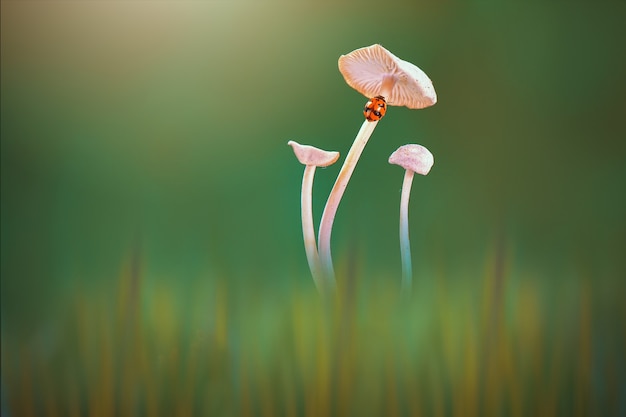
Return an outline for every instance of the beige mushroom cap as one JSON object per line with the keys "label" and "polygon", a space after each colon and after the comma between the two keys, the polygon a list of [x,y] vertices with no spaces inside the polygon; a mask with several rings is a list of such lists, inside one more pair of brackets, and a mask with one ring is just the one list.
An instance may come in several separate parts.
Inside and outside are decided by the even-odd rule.
{"label": "beige mushroom cap", "polygon": [[339,152],[333,151],[326,151],[307,145],[302,145],[294,141],[289,141],[288,145],[292,147],[297,159],[303,164],[308,166],[311,165],[319,167],[326,167],[335,163],[339,157]]}
{"label": "beige mushroom cap", "polygon": [[434,158],[431,152],[423,146],[415,144],[408,144],[400,147],[389,157],[389,163],[401,166],[405,169],[415,172],[422,175],[427,175],[434,164]]}
{"label": "beige mushroom cap", "polygon": [[413,64],[398,58],[379,44],[375,44],[368,47],[357,49],[346,55],[341,56],[338,63],[339,69],[347,83],[362,94],[369,98],[377,96],[383,96],[389,105],[400,106],[405,106],[411,109],[420,109],[434,105],[438,99],[431,80],[422,70]]}

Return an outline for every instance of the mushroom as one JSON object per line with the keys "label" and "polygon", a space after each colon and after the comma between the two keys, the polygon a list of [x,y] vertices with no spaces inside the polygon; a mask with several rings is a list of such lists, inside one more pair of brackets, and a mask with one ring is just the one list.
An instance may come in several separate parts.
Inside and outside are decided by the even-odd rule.
{"label": "mushroom", "polygon": [[402,271],[402,289],[407,292],[410,291],[412,278],[412,268],[410,250],[408,219],[408,207],[414,172],[423,175],[427,175],[434,163],[434,158],[431,152],[426,148],[420,145],[414,144],[407,144],[397,149],[389,158],[389,163],[401,166],[406,170],[403,182],[402,188],[400,210],[400,240]]}
{"label": "mushroom", "polygon": [[[437,99],[435,91],[431,81],[425,73],[413,64],[400,59],[376,43],[375,45],[358,49],[346,55],[340,57],[338,63],[339,69],[348,85],[355,89],[370,99],[382,97],[389,105],[400,106],[405,106],[412,109],[421,109],[435,104]],[[362,152],[379,120],[371,120],[365,119],[348,153],[327,201],[321,220],[318,239],[320,259],[327,276],[334,278],[330,245],[332,227],[337,210],[343,194]]]}
{"label": "mushroom", "polygon": [[307,145],[302,145],[294,141],[289,141],[288,145],[292,147],[297,158],[305,167],[302,184],[301,199],[301,210],[303,234],[306,254],[309,266],[315,285],[319,292],[327,290],[332,290],[334,282],[325,285],[323,281],[323,276],[316,244],[315,234],[312,211],[312,190],[314,174],[317,167],[326,167],[335,163],[339,157],[339,153],[332,151],[326,151]]}
{"label": "mushroom", "polygon": [[348,84],[368,98],[379,96],[383,96],[389,105],[407,107],[411,109],[420,109],[434,105],[437,100],[436,92],[430,79],[422,70],[413,64],[399,58],[380,45],[376,44],[368,47],[361,48],[339,58],[339,69]]}

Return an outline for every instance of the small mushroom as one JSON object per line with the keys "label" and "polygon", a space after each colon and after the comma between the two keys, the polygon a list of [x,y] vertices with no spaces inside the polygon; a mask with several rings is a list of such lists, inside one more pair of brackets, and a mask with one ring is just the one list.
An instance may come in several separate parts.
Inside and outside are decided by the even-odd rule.
{"label": "small mushroom", "polygon": [[[398,58],[380,45],[376,44],[371,46],[358,49],[346,55],[340,57],[338,63],[339,69],[348,85],[352,87],[369,98],[381,96],[389,105],[400,106],[405,106],[412,109],[419,109],[430,106],[436,103],[436,94],[432,83],[423,71],[414,65]],[[320,224],[318,241],[320,258],[327,275],[334,278],[330,245],[332,227],[340,201],[361,154],[380,118],[364,121],[348,153],[327,201]]]}
{"label": "small mushroom", "polygon": [[408,207],[414,172],[423,175],[427,175],[434,163],[434,158],[431,152],[426,148],[420,145],[414,144],[407,144],[397,149],[389,158],[389,163],[401,166],[406,170],[403,182],[402,188],[400,210],[400,239],[402,270],[402,289],[408,292],[410,291],[412,279],[412,267],[410,249],[408,218]]}
{"label": "small mushroom", "polygon": [[314,176],[316,167],[326,167],[332,165],[338,160],[339,156],[338,152],[325,151],[308,145],[302,145],[294,141],[289,141],[287,145],[291,146],[297,158],[305,167],[302,184],[301,199],[301,210],[303,234],[306,254],[309,266],[315,285],[319,292],[323,292],[328,290],[332,290],[332,282],[328,285],[325,286],[316,244],[315,234],[312,211],[312,189]]}

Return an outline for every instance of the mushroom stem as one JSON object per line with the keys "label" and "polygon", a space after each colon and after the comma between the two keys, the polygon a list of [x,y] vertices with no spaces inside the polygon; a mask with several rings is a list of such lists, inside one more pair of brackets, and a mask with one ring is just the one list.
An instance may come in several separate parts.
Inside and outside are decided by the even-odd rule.
{"label": "mushroom stem", "polygon": [[317,290],[321,293],[323,292],[323,280],[319,256],[316,244],[315,232],[314,227],[312,209],[312,188],[316,165],[307,165],[303,175],[301,201],[301,211],[303,235],[306,255],[309,267]]}
{"label": "mushroom stem", "polygon": [[402,270],[402,281],[401,286],[403,291],[410,292],[412,283],[412,265],[409,235],[408,212],[410,194],[414,173],[413,171],[406,169],[402,187],[400,210],[400,228],[399,226],[400,243]]}
{"label": "mushroom stem", "polygon": [[389,163],[401,166],[405,169],[405,175],[403,181],[400,208],[400,242],[402,269],[402,291],[410,292],[412,277],[412,269],[409,237],[408,210],[411,188],[414,175],[416,173],[423,175],[427,175],[434,164],[434,158],[428,149],[420,145],[414,144],[407,144],[397,149],[389,158]]}
{"label": "mushroom stem", "polygon": [[324,284],[323,275],[315,240],[315,235],[312,212],[312,187],[316,166],[325,167],[331,165],[336,162],[339,157],[339,153],[332,151],[326,151],[307,145],[302,145],[294,141],[289,141],[288,145],[292,147],[295,155],[300,162],[305,165],[305,170],[303,176],[301,198],[301,210],[303,234],[306,254],[311,273],[316,287],[320,293],[330,291],[334,289]]}
{"label": "mushroom stem", "polygon": [[335,287],[335,278],[332,260],[330,242],[333,223],[341,199],[361,154],[378,122],[365,120],[358,133],[347,155],[343,165],[332,189],[323,212],[320,224],[318,240],[320,261],[329,286]]}

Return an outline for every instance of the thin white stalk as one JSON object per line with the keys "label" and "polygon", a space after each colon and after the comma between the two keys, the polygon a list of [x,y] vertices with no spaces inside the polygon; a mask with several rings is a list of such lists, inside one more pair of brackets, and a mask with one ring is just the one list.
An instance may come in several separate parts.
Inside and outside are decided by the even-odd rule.
{"label": "thin white stalk", "polygon": [[288,141],[288,145],[291,146],[297,159],[306,167],[303,176],[301,199],[301,212],[303,233],[305,249],[309,266],[315,285],[320,293],[326,293],[332,291],[324,281],[324,277],[320,262],[315,239],[315,233],[312,212],[312,190],[314,175],[317,166],[326,167],[336,162],[339,157],[339,153],[334,151],[326,151],[307,145],[302,145],[294,141]]}
{"label": "thin white stalk", "polygon": [[410,292],[412,283],[412,266],[409,233],[408,212],[409,202],[414,172],[406,169],[402,187],[400,210],[400,225],[399,229],[402,270],[402,282],[401,286],[403,291]]}
{"label": "thin white stalk", "polygon": [[331,287],[335,287],[335,279],[330,246],[332,227],[338,207],[344,192],[361,154],[376,126],[378,121],[372,122],[365,120],[356,137],[350,149],[330,194],[321,218],[318,241],[319,245],[319,253],[321,265],[323,269],[326,280]]}
{"label": "thin white stalk", "polygon": [[301,205],[302,226],[305,249],[309,267],[317,290],[322,293],[324,289],[321,266],[318,252],[316,242],[312,210],[312,188],[316,165],[307,165],[304,172],[302,184]]}

